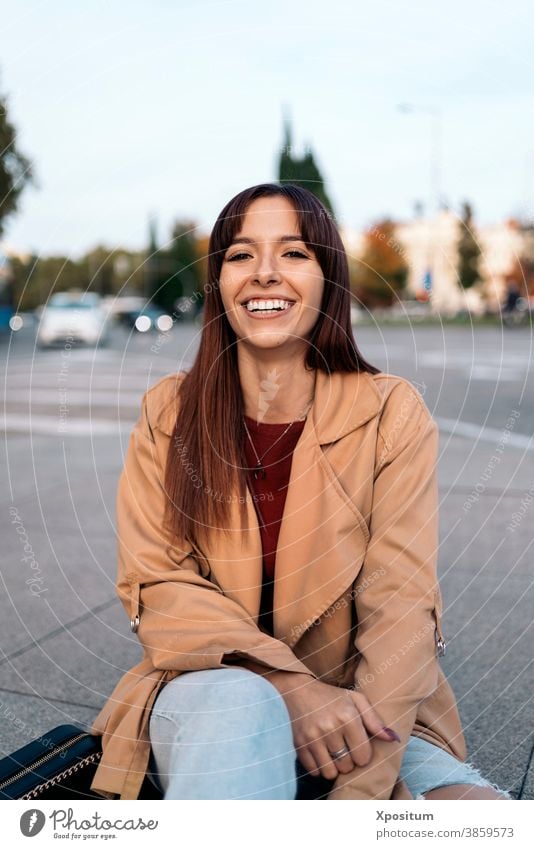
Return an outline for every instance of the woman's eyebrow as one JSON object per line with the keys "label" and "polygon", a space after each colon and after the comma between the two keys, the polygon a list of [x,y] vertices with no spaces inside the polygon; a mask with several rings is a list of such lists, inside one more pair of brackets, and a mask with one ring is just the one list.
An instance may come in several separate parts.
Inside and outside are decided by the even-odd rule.
{"label": "woman's eyebrow", "polygon": [[[233,245],[238,243],[251,244],[256,244],[255,240],[248,237],[243,236],[239,236],[230,241],[229,248]],[[301,235],[286,235],[280,237],[277,241],[281,243],[296,241],[304,241]]]}

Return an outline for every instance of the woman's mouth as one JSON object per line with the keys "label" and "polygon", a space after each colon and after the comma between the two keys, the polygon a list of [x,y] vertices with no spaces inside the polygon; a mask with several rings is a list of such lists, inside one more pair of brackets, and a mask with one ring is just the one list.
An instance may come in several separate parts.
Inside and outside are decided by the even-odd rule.
{"label": "woman's mouth", "polygon": [[295,302],[282,299],[252,299],[242,305],[244,309],[251,318],[278,318],[289,312]]}

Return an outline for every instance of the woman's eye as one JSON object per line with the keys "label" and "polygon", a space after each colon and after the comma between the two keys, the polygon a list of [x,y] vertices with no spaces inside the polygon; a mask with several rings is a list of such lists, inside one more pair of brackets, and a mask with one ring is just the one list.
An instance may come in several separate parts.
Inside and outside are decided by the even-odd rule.
{"label": "woman's eye", "polygon": [[[231,256],[226,259],[227,262],[242,261],[240,260],[251,258],[251,254],[244,252],[240,252]],[[282,256],[293,258],[301,258],[308,259],[307,255],[300,251],[295,249],[288,251]]]}
{"label": "woman's eye", "polygon": [[300,258],[308,258],[307,255],[297,250],[292,250],[285,253],[284,256],[290,256]]}
{"label": "woman's eye", "polygon": [[250,254],[244,252],[240,252],[240,253],[234,255],[228,258],[227,259],[228,262],[236,261],[237,260],[241,260],[239,259],[250,257]]}

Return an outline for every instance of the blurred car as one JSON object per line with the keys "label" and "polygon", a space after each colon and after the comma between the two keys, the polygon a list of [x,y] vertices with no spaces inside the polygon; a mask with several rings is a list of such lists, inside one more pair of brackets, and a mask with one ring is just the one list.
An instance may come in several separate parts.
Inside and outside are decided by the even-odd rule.
{"label": "blurred car", "polygon": [[73,342],[91,345],[104,345],[109,341],[108,334],[107,312],[102,306],[100,297],[97,293],[72,291],[54,294],[45,306],[41,308],[36,338],[36,342],[39,347],[44,347]]}
{"label": "blurred car", "polygon": [[110,318],[119,325],[124,315],[131,312],[142,310],[146,302],[144,297],[136,295],[110,295],[103,298],[103,304],[107,311]]}
{"label": "blurred car", "polygon": [[167,332],[173,327],[173,318],[164,310],[156,306],[146,306],[141,309],[137,309],[122,313],[120,317],[120,323],[139,332],[146,332],[150,331]]}

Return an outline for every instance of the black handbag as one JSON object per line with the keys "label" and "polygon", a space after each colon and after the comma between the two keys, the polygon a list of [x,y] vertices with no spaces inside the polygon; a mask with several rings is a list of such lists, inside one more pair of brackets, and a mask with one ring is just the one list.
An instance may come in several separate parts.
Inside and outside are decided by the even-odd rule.
{"label": "black handbag", "polygon": [[[0,760],[0,799],[57,799],[104,799],[108,798],[89,789],[102,755],[101,737],[93,735],[74,725],[61,725]],[[153,783],[145,776],[139,799],[161,799],[161,794]]]}

